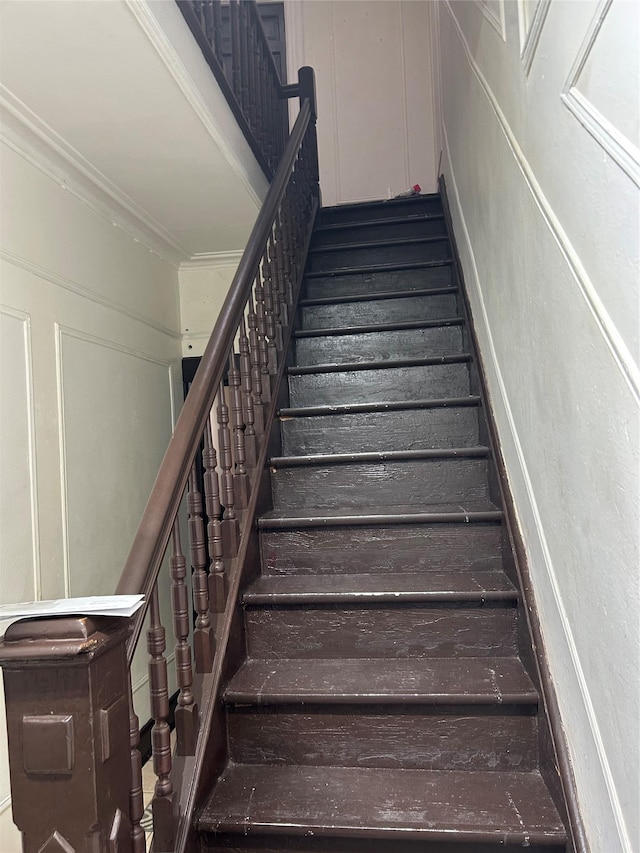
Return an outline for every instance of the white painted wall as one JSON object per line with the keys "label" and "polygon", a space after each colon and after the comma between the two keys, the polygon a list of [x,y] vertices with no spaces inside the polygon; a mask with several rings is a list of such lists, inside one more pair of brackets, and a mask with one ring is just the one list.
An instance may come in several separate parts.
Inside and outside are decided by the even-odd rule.
{"label": "white painted wall", "polygon": [[288,78],[295,82],[299,66],[310,65],[315,68],[318,102],[318,138],[323,205],[382,198],[401,192],[417,182],[425,192],[435,192],[438,156],[434,144],[434,118],[432,93],[428,3],[405,0],[377,0],[371,3],[355,0],[285,0]]}
{"label": "white painted wall", "polygon": [[[638,552],[639,485],[638,248],[639,223],[638,172],[638,4],[616,1],[489,3],[456,1],[430,7],[438,26],[442,84],[441,98],[445,155],[443,161],[458,242],[512,488],[528,552],[549,660],[571,751],[584,820],[593,852],[639,851],[638,801],[640,695],[638,610],[640,562]],[[594,24],[605,15],[600,31]]]}
{"label": "white painted wall", "polygon": [[241,257],[241,252],[214,253],[207,257],[182,263],[179,271],[180,293],[180,308],[182,327],[182,348],[184,357],[202,356],[227,294]]}
{"label": "white painted wall", "polygon": [[[171,432],[174,413],[181,395],[180,362],[181,353],[177,264],[146,247],[123,227],[117,227],[93,197],[82,194],[72,173],[61,186],[60,172],[42,157],[35,159],[27,131],[22,148],[13,133],[10,145],[4,138],[1,150],[2,175],[0,277],[0,603],[113,591]],[[21,850],[11,819],[4,722],[0,720],[0,850],[5,853]],[[143,688],[146,666],[140,661],[133,678]]]}

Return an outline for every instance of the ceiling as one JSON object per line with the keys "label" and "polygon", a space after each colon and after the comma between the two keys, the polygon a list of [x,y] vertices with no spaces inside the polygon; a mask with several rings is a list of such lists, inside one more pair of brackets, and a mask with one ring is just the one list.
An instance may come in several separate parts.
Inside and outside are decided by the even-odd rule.
{"label": "ceiling", "polygon": [[11,111],[13,126],[27,126],[74,170],[80,172],[168,245],[183,259],[205,254],[242,249],[268,185],[173,0],[35,0],[1,3],[0,74],[3,106]]}

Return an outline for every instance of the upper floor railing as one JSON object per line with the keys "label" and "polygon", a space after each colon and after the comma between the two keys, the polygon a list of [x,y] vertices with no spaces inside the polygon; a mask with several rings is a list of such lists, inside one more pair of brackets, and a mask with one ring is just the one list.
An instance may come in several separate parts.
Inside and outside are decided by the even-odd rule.
{"label": "upper floor railing", "polygon": [[[131,620],[78,615],[70,618],[19,621],[8,629],[0,646],[0,663],[4,672],[13,816],[23,835],[24,850],[144,852],[146,845],[137,706],[150,709],[154,791],[151,801],[155,853],[193,849],[193,816],[201,795],[221,769],[226,741],[220,739],[220,690],[238,647],[239,589],[255,566],[256,532],[254,520],[264,498],[263,482],[270,435],[303,268],[319,200],[313,69],[304,68],[287,94],[300,96],[300,110],[171,438],[116,591],[144,594],[144,605]],[[146,635],[148,692],[132,694],[132,665],[139,668],[143,631]],[[171,735],[171,695],[176,694],[174,747]],[[166,624],[172,625],[173,651],[167,652]]]}
{"label": "upper floor railing", "polygon": [[272,55],[255,0],[177,0],[178,5],[200,48],[266,176],[271,179],[282,157],[288,133],[287,87],[282,84]]}

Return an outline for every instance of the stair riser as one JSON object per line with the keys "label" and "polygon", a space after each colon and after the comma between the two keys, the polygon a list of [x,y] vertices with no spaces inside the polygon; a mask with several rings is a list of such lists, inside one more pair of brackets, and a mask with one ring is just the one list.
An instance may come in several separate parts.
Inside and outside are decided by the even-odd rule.
{"label": "stair riser", "polygon": [[436,219],[434,220],[424,220],[373,225],[355,225],[347,228],[317,233],[313,239],[312,250],[321,247],[359,243],[373,242],[381,240],[416,238],[436,236],[446,236],[446,225],[444,219]]}
{"label": "stair riser", "polygon": [[400,290],[405,290],[450,287],[453,283],[452,266],[446,265],[437,267],[378,272],[363,272],[344,275],[322,276],[306,279],[305,290],[305,298],[329,298],[370,294]]}
{"label": "stair riser", "polygon": [[282,707],[230,708],[227,716],[231,760],[241,763],[271,763],[373,767],[397,767],[436,770],[531,770],[537,766],[537,729],[535,716],[531,710],[510,706],[495,708],[481,706],[449,708],[399,705],[389,708],[355,706]]}
{"label": "stair riser", "polygon": [[396,217],[416,215],[442,215],[442,205],[439,198],[412,198],[405,200],[394,200],[372,205],[345,206],[341,208],[325,209],[321,210],[320,225],[330,225],[387,219]]}
{"label": "stair riser", "polygon": [[365,608],[319,607],[250,608],[245,611],[249,656],[258,659],[368,658],[491,657],[512,657],[516,655],[516,608],[508,603],[495,602],[476,606],[464,603],[449,605],[407,605]]}
{"label": "stair riser", "polygon": [[260,533],[262,570],[267,574],[333,574],[407,572],[435,570],[501,569],[501,525],[497,523],[454,523],[450,524],[413,524],[390,526],[334,527],[293,530],[264,530]]}
{"label": "stair riser", "polygon": [[354,268],[363,268],[382,265],[394,265],[408,263],[442,261],[451,259],[451,252],[448,240],[442,240],[395,245],[366,247],[357,249],[328,250],[309,255],[307,262],[307,272],[325,272]]}
{"label": "stair riser", "polygon": [[271,477],[274,508],[280,511],[316,509],[341,507],[349,509],[383,506],[421,506],[430,504],[481,501],[488,497],[488,467],[486,459],[420,459],[358,464],[312,465],[278,469]]}
{"label": "stair riser", "polygon": [[300,455],[326,453],[347,453],[365,450],[378,451],[475,446],[479,442],[478,408],[468,406],[386,412],[369,412],[353,414],[283,419],[281,425],[283,455]]}
{"label": "stair riser", "polygon": [[297,366],[307,366],[321,364],[334,364],[375,360],[389,360],[397,357],[400,352],[404,358],[423,358],[440,355],[458,354],[463,351],[462,330],[460,325],[431,328],[373,332],[344,335],[334,335],[295,339],[295,362]]}
{"label": "stair riser", "polygon": [[457,315],[456,294],[437,294],[395,299],[373,300],[363,302],[343,303],[302,307],[301,316],[301,327],[305,329],[317,329],[336,328],[342,326],[357,326],[418,320],[428,320],[449,318]]}
{"label": "stair riser", "polygon": [[290,403],[292,407],[397,401],[407,401],[456,396],[467,396],[471,393],[468,363],[462,363],[346,371],[289,376]]}

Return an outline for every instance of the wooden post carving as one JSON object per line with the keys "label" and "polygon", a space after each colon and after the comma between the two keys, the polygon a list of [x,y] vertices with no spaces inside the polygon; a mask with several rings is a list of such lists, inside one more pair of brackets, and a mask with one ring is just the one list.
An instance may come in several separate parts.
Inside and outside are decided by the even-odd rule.
{"label": "wooden post carving", "polygon": [[24,853],[133,853],[130,805],[131,773],[129,712],[129,676],[126,649],[130,620],[99,617],[67,617],[54,619],[21,621],[10,626],[0,644],[0,662],[4,671],[13,819],[22,834]]}

